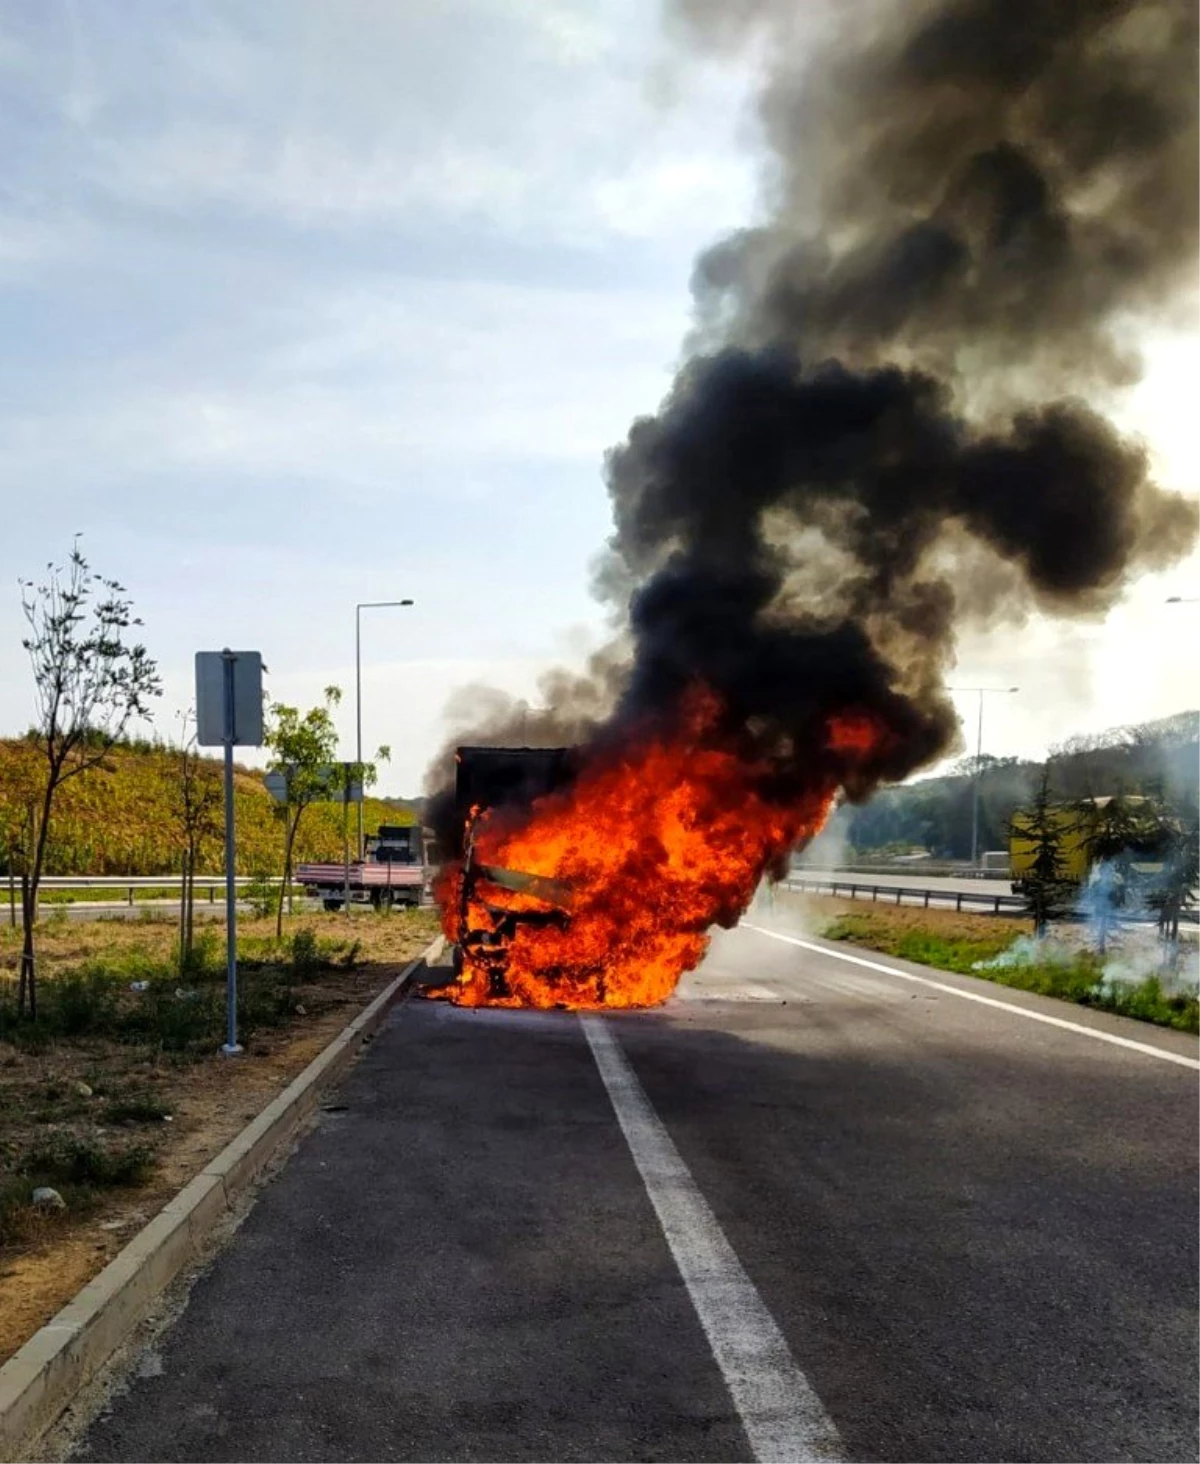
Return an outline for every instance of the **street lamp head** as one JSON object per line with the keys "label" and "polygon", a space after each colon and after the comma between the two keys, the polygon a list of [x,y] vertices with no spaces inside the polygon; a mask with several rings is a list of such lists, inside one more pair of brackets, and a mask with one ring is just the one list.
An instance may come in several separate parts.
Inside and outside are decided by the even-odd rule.
{"label": "street lamp head", "polygon": [[1020,688],[1016,686],[1014,686],[1007,689],[1010,693],[1014,693],[1019,692]]}
{"label": "street lamp head", "polygon": [[406,598],[399,601],[398,604],[401,606],[411,606],[415,603],[411,598]]}

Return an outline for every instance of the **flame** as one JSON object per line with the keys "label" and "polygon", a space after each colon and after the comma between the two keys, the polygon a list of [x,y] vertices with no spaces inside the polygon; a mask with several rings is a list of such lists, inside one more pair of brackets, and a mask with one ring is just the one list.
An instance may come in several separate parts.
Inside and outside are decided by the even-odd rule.
{"label": "flame", "polygon": [[[563,909],[532,893],[502,888],[480,877],[467,911],[462,911],[462,864],[445,869],[437,890],[446,937],[457,942],[461,929],[496,930],[513,911],[535,918],[509,922],[503,957],[505,991],[497,995],[487,958],[468,955],[460,979],[441,993],[458,1004],[581,1008],[656,1006],[667,998],[684,972],[697,966],[706,949],[712,925],[732,926],[748,906],[765,871],[781,867],[792,848],[816,834],[827,817],[837,787],[829,773],[785,807],[764,795],[772,770],[768,761],[748,759],[719,732],[721,706],[713,694],[698,687],[686,698],[678,724],[595,754],[568,788],[538,800],[514,820],[486,810],[472,822],[476,863],[540,877],[570,890]],[[864,755],[879,745],[883,731],[866,715],[850,714],[829,723],[826,745],[844,755]]]}

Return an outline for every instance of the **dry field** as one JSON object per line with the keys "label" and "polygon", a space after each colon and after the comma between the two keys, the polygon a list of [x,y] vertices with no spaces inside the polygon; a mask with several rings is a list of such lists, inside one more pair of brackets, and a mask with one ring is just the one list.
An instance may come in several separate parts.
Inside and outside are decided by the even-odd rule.
{"label": "dry field", "polygon": [[[45,923],[40,934],[46,1032],[11,1022],[19,932],[0,932],[0,1001],[9,1019],[0,1029],[0,1363],[42,1325],[253,1117],[425,946],[436,932],[434,911],[401,914],[303,917],[286,923],[284,947],[275,947],[273,921],[246,920],[238,925],[250,1014],[244,1057],[227,1059],[218,1053],[224,979],[211,947],[223,952],[224,929],[213,929],[207,969],[183,981],[170,972],[176,937],[173,921]],[[67,1208],[46,1210],[30,1204],[32,1187],[49,1183],[65,1198]],[[107,1004],[99,1030],[88,1030],[88,998]],[[146,1020],[138,1006],[152,1000],[155,1020]]]}

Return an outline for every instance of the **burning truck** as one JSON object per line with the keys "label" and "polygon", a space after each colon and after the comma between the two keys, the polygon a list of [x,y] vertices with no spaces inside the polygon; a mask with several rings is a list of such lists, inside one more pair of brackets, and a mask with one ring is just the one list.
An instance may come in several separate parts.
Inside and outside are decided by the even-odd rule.
{"label": "burning truck", "polygon": [[836,798],[859,801],[954,752],[962,732],[945,680],[958,661],[960,632],[1014,641],[1032,620],[1101,619],[1136,581],[1177,561],[1197,543],[1196,502],[1156,482],[1146,445],[1123,435],[1100,409],[1139,374],[1135,334],[1194,293],[1197,7],[1189,0],[939,0],[831,8],[828,43],[797,44],[797,4],[681,4],[681,32],[711,52],[752,43],[762,58],[761,128],[771,155],[763,214],[703,252],[693,272],[694,326],[671,388],[604,457],[613,524],[593,577],[614,631],[583,672],[553,671],[540,686],[539,734],[558,748],[521,750],[527,706],[482,695],[458,762],[440,756],[428,780],[442,839],[453,844],[436,889],[446,935],[460,950],[460,972],[445,995],[467,1005],[654,1006],[703,955],[711,927],[734,925],[758,888],[819,830]]}
{"label": "burning truck", "polygon": [[435,884],[444,932],[455,950],[456,981],[441,993],[459,1004],[586,1008],[657,1006],[669,996],[682,973],[700,963],[713,925],[732,926],[747,908],[764,871],[783,872],[790,849],[820,828],[839,786],[854,783],[857,764],[878,756],[893,740],[881,722],[863,713],[842,713],[823,726],[824,764],[803,789],[790,787],[782,803],[777,785],[787,774],[781,758],[754,752],[719,697],[699,685],[682,698],[676,716],[644,724],[636,736],[587,746],[540,749],[470,746],[457,749],[453,812],[458,839]]}

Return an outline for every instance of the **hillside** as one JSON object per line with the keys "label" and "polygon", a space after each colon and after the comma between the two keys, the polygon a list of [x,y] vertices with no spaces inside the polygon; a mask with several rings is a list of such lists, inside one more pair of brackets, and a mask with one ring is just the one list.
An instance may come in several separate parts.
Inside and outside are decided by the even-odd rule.
{"label": "hillside", "polygon": [[[47,874],[167,874],[180,870],[181,841],[175,809],[179,756],[162,747],[114,748],[102,765],[66,782],[59,792],[48,852]],[[282,830],[260,772],[240,767],[234,770],[239,874],[276,873],[281,860]],[[341,807],[318,803],[309,808],[301,821],[296,859],[341,859],[343,847]],[[18,740],[0,739],[0,872],[8,873],[8,852],[2,834],[18,822],[16,791],[27,746]],[[373,833],[381,823],[404,824],[414,821],[409,809],[368,797],[364,805],[364,828]],[[206,873],[223,870],[223,844],[220,836],[205,841],[202,862]],[[203,760],[209,776],[221,777],[220,759]],[[355,833],[354,809],[350,809],[352,841]]]}

